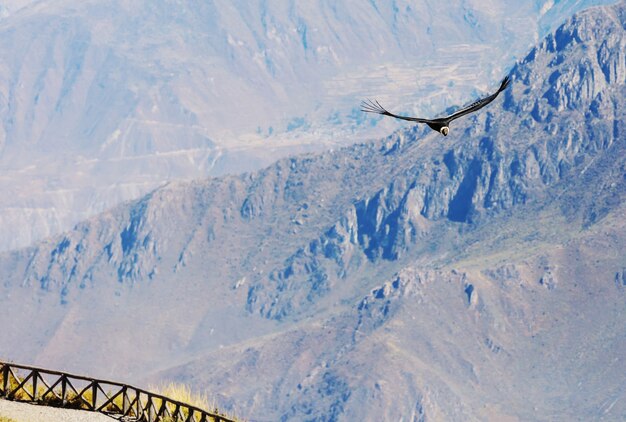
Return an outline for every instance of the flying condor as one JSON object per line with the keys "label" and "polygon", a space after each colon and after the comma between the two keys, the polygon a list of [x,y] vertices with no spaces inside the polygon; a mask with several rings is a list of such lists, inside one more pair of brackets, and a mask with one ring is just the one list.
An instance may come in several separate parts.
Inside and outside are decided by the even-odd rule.
{"label": "flying condor", "polygon": [[376,100],[372,100],[362,101],[361,108],[362,112],[376,113],[404,120],[427,124],[432,129],[439,132],[445,136],[449,134],[449,125],[451,121],[478,110],[493,101],[502,91],[506,89],[510,82],[510,78],[508,76],[503,79],[497,92],[479,100],[465,107],[446,117],[434,119],[428,119],[413,117],[407,117],[393,114],[388,111]]}

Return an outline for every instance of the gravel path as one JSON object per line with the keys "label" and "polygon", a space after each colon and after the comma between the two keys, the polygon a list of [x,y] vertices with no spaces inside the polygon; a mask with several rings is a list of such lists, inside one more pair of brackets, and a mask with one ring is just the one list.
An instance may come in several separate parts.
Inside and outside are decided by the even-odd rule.
{"label": "gravel path", "polygon": [[8,417],[15,420],[15,422],[109,422],[116,421],[117,419],[95,412],[68,409],[64,409],[16,402],[0,399],[0,416]]}

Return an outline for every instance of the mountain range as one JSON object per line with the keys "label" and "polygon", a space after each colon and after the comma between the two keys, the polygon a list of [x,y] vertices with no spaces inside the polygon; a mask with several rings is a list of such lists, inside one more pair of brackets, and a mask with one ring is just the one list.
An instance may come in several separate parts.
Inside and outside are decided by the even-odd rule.
{"label": "mountain range", "polygon": [[256,421],[293,420],[621,420],[626,417],[624,348],[626,344],[626,123],[626,1],[590,9],[576,15],[543,39],[510,70],[511,86],[490,106],[454,123],[446,139],[420,125],[402,129],[385,138],[313,154],[285,158],[256,172],[185,182],[171,182],[142,197],[79,223],[74,229],[30,247],[0,254],[0,357],[136,383],[177,380],[214,393],[220,406]]}
{"label": "mountain range", "polygon": [[357,110],[360,99],[377,95],[396,109],[431,114],[485,92],[541,35],[580,8],[609,0],[527,1],[486,1],[455,0],[440,4],[423,0],[315,2],[305,4],[291,0],[186,1],[88,0],[11,0],[0,4],[0,169],[0,250],[19,248],[72,228],[76,223],[128,199],[134,199],[167,182],[260,169],[279,158],[299,152],[324,149],[382,136],[398,126],[392,121],[367,119]]}

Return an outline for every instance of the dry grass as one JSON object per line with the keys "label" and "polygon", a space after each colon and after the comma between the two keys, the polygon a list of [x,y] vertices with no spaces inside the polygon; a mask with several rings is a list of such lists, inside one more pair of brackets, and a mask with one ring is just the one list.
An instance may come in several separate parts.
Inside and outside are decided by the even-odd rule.
{"label": "dry grass", "polygon": [[16,421],[15,420],[4,416],[0,416],[0,422],[18,422]]}
{"label": "dry grass", "polygon": [[210,400],[206,393],[201,394],[193,392],[191,390],[187,385],[175,383],[171,383],[151,388],[151,390],[156,392],[156,393],[174,400],[205,410],[215,408],[215,404],[214,401]]}
{"label": "dry grass", "polygon": [[[193,392],[187,385],[176,383],[171,383],[158,386],[150,386],[150,390],[158,394],[169,398],[176,401],[184,403],[211,413],[224,416],[231,419],[240,420],[231,416],[228,416],[219,411],[215,401],[210,398],[208,394]],[[175,422],[178,420],[174,418],[163,418],[162,422]],[[188,416],[186,412],[184,412],[184,417]]]}

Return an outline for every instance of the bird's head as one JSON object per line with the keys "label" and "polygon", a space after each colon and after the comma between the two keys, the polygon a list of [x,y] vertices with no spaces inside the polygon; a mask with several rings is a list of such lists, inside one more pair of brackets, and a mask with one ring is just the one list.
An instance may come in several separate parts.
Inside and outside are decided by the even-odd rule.
{"label": "bird's head", "polygon": [[445,136],[447,136],[449,132],[449,128],[447,126],[443,126],[440,130],[440,133]]}

